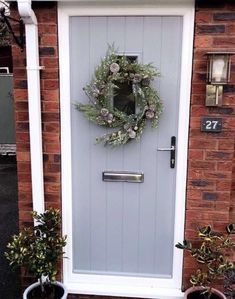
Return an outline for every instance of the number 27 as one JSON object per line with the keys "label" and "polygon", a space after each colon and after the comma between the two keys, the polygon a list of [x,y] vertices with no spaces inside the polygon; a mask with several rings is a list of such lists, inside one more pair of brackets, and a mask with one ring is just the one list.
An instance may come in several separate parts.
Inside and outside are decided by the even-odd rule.
{"label": "number 27", "polygon": [[206,129],[210,130],[213,129],[215,130],[217,127],[218,121],[212,120],[214,121],[207,120],[206,123]]}

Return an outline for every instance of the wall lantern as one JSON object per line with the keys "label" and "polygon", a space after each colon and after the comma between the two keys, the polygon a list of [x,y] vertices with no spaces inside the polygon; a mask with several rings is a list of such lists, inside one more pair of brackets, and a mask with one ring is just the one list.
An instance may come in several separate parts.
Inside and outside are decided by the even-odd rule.
{"label": "wall lantern", "polygon": [[207,80],[209,84],[207,84],[206,89],[206,106],[222,106],[223,85],[227,84],[230,80],[231,59],[231,55],[235,54],[232,52],[208,52],[207,55],[208,60],[207,65]]}

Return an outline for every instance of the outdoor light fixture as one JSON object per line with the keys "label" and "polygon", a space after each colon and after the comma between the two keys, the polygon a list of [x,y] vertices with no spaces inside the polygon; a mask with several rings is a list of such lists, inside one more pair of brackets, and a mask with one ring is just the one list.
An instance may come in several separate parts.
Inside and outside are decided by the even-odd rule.
{"label": "outdoor light fixture", "polygon": [[[1,22],[6,24],[16,43],[21,49],[22,51],[24,48],[24,35],[23,37],[24,28],[23,21],[20,19],[18,20],[9,16],[9,15],[7,12],[5,7],[0,7],[0,22]],[[15,22],[19,24],[19,31],[20,35],[19,37],[15,35],[15,34],[10,23],[10,21],[11,21]]]}
{"label": "outdoor light fixture", "polygon": [[231,55],[235,54],[231,52],[208,52],[207,55],[208,60],[207,69],[207,80],[209,84],[207,84],[206,89],[206,106],[221,106],[222,104],[223,85],[227,84],[230,80],[231,59]]}

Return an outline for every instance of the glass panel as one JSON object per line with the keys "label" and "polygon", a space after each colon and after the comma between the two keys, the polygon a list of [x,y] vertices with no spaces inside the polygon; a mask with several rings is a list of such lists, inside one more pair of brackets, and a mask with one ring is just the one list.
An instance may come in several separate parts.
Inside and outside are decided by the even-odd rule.
{"label": "glass panel", "polygon": [[212,68],[212,83],[216,84],[217,83],[224,84],[222,83],[227,83],[228,64],[228,56],[226,55],[213,55]]}
{"label": "glass panel", "polygon": [[[128,83],[129,82],[125,82],[123,83],[119,83],[115,84],[119,87],[114,90],[113,104],[114,108],[115,108],[126,113],[128,115],[135,114],[136,112],[136,106],[135,99],[132,92],[132,84]],[[128,56],[127,54],[128,59],[132,62],[137,61],[137,56]]]}

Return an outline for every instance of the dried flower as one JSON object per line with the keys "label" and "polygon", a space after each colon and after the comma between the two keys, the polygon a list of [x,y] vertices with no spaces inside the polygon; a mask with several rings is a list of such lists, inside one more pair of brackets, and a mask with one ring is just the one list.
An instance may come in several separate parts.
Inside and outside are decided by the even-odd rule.
{"label": "dried flower", "polygon": [[140,74],[135,74],[133,78],[133,83],[137,83],[141,82],[142,78],[142,75]]}
{"label": "dried flower", "polygon": [[110,70],[112,73],[116,73],[120,70],[120,66],[116,63],[112,63],[110,66]]}
{"label": "dried flower", "polygon": [[107,115],[107,119],[112,121],[113,119],[113,115],[114,114],[110,113]]}
{"label": "dried flower", "polygon": [[100,110],[100,114],[104,117],[108,116],[109,112],[109,110],[105,108],[103,108]]}
{"label": "dried flower", "polygon": [[145,113],[147,114],[145,114],[147,119],[150,119],[154,118],[155,113],[153,111],[149,110]]}
{"label": "dried flower", "polygon": [[128,131],[129,128],[130,130],[131,126],[131,125],[127,123],[127,124],[124,125],[124,129]]}
{"label": "dried flower", "polygon": [[156,109],[156,106],[154,104],[150,104],[149,106],[149,110],[154,111],[155,113]]}
{"label": "dried flower", "polygon": [[136,132],[132,130],[131,129],[128,133],[129,137],[132,139],[136,138]]}

